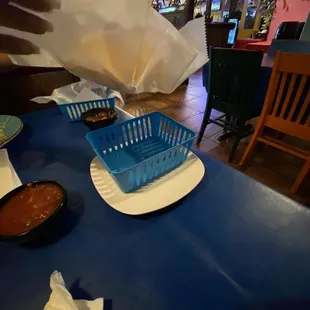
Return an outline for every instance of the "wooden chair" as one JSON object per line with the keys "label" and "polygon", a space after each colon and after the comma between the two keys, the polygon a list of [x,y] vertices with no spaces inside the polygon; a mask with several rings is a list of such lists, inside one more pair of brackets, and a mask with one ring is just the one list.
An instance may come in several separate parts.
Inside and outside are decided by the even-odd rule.
{"label": "wooden chair", "polygon": [[310,142],[310,54],[289,54],[278,52],[276,56],[272,73],[262,112],[258,124],[251,140],[240,162],[240,166],[244,165],[256,146],[257,142],[261,142],[289,153],[305,160],[306,162],[291,189],[291,193],[295,194],[310,169],[310,152],[287,144],[278,139],[263,135],[264,128],[269,127],[281,133],[293,136]]}
{"label": "wooden chair", "polygon": [[[261,71],[261,65],[263,54],[260,50],[255,52],[242,50],[221,48],[210,48],[210,56],[208,95],[207,103],[204,116],[196,143],[200,143],[205,130],[209,123],[214,123],[235,135],[235,140],[229,160],[231,162],[233,159],[241,139],[246,136],[253,133],[253,129],[245,124],[247,121],[255,117],[259,116],[261,112],[261,108],[257,108],[254,103],[256,86],[259,82]],[[210,118],[212,109],[223,112],[223,116],[213,119]]]}

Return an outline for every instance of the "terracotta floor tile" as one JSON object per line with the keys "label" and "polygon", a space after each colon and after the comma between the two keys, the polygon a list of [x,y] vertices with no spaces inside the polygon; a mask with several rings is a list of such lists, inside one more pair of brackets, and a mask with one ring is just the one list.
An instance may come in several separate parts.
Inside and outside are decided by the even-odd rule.
{"label": "terracotta floor tile", "polygon": [[143,103],[143,101],[152,100],[156,99],[162,95],[159,93],[142,93],[140,94],[124,94],[123,97],[126,104],[135,104],[139,102]]}
{"label": "terracotta floor tile", "polygon": [[196,78],[192,80],[191,80],[189,84],[189,86],[192,86],[203,87],[202,80],[201,80],[197,78]]}
{"label": "terracotta floor tile", "polygon": [[182,122],[183,125],[192,130],[196,132],[197,133],[199,132],[200,126],[203,118],[203,114],[201,113],[198,114]]}
{"label": "terracotta floor tile", "polygon": [[[200,128],[203,118],[203,113],[198,114],[182,122],[183,125],[189,128],[197,133],[199,133]],[[214,124],[209,124],[206,129],[204,135],[205,137],[209,137],[222,130],[220,127]]]}
{"label": "terracotta floor tile", "polygon": [[215,142],[211,140],[206,138],[207,139],[202,140],[200,144],[195,146],[197,149],[203,152],[208,152],[208,153],[215,148],[220,147]]}
{"label": "terracotta floor tile", "polygon": [[224,164],[229,164],[228,161],[230,152],[229,152],[219,144],[218,144],[211,140],[216,146],[217,147],[215,147],[209,151],[208,150],[208,154],[220,161],[226,163]]}
{"label": "terracotta floor tile", "polygon": [[253,165],[249,166],[246,170],[243,170],[246,174],[266,185],[274,189],[287,195],[289,194],[289,189],[291,185],[289,181],[284,178],[278,177],[280,176],[276,173],[260,165],[251,164]]}
{"label": "terracotta floor tile", "polygon": [[163,98],[155,98],[157,99],[147,100],[143,101],[143,106],[147,107],[155,111],[162,110],[160,109],[168,108],[168,107],[173,105],[174,103],[172,101],[161,99]]}
{"label": "terracotta floor tile", "polygon": [[169,100],[176,103],[187,100],[189,100],[195,97],[196,96],[188,92],[187,91],[187,87],[186,85],[182,85],[172,93],[170,94],[162,94],[162,98],[166,99],[164,100]]}
{"label": "terracotta floor tile", "polygon": [[260,150],[255,152],[250,160],[246,163],[245,168],[241,170],[248,175],[256,179],[270,187],[290,197],[303,203],[310,203],[309,189],[310,187],[310,178],[306,178],[297,194],[293,196],[289,193],[289,191],[304,163],[301,159],[297,158],[273,148],[269,147],[265,150],[262,146]]}
{"label": "terracotta floor tile", "polygon": [[[217,146],[208,151],[208,154],[221,161],[241,171],[255,179],[269,186],[278,191],[287,195],[289,194],[289,189],[292,182],[288,178],[284,178],[275,172],[260,164],[252,161],[250,164],[240,169],[238,165],[241,158],[243,154],[245,147],[244,143],[240,142],[239,148],[234,160],[230,165],[228,161],[231,150],[232,142],[222,142]],[[213,140],[210,141],[214,142]]]}
{"label": "terracotta floor tile", "polygon": [[298,173],[302,168],[305,162],[305,161],[292,155],[271,147],[267,147],[266,149],[261,148],[259,152],[255,150],[250,160],[251,163],[258,164],[286,179],[291,183],[294,181]]}
{"label": "terracotta floor tile", "polygon": [[126,104],[124,108],[125,111],[135,116],[135,117],[143,115],[149,113],[153,112],[153,109],[150,108],[145,106],[142,104],[136,103],[138,104]]}
{"label": "terracotta floor tile", "polygon": [[[193,146],[196,146],[197,144],[197,136],[198,138],[197,134],[193,142]],[[206,138],[207,140],[207,138],[203,136],[200,143],[202,143],[202,140],[203,142]]]}
{"label": "terracotta floor tile", "polygon": [[[226,154],[225,160],[223,161],[228,161],[235,139],[231,138],[224,140],[219,141],[218,139],[223,133],[224,132],[220,132],[208,138],[211,140],[217,143],[221,146],[221,148]],[[234,166],[238,165],[249,143],[249,138],[245,138],[240,141],[236,154],[231,165]]]}
{"label": "terracotta floor tile", "polygon": [[[302,194],[302,190],[296,195],[291,195],[289,191],[293,183],[293,182],[288,179],[281,176],[274,171],[270,170],[263,166],[256,164],[251,163],[245,170],[240,170],[249,176],[279,192],[287,196],[304,204],[310,205],[309,197],[306,196],[310,193]],[[302,184],[306,186],[308,184]]]}
{"label": "terracotta floor tile", "polygon": [[302,202],[308,206],[310,206],[310,197],[309,193],[310,183],[310,175],[308,174],[304,181],[301,185],[299,190],[297,194],[297,196],[292,196],[292,198],[298,200],[299,196],[300,198],[301,196],[304,201]]}
{"label": "terracotta floor tile", "polygon": [[187,89],[187,93],[188,93],[192,95],[201,97],[205,99],[207,98],[207,93],[204,87],[193,85],[188,85]]}
{"label": "terracotta floor tile", "polygon": [[190,79],[189,80],[189,85],[194,85],[196,86],[203,87],[202,75],[202,71],[200,69],[199,71],[192,75]]}
{"label": "terracotta floor tile", "polygon": [[200,112],[204,112],[205,110],[206,104],[206,100],[204,98],[200,97],[193,97],[193,98],[183,101],[183,104],[188,107],[195,110]]}
{"label": "terracotta floor tile", "polygon": [[182,122],[200,113],[194,110],[193,110],[181,105],[175,105],[159,111],[165,114],[179,122]]}

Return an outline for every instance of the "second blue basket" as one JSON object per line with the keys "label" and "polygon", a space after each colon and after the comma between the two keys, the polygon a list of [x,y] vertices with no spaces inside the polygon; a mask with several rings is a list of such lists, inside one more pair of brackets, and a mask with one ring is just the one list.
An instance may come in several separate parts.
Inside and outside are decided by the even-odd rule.
{"label": "second blue basket", "polygon": [[186,160],[189,150],[195,137],[195,133],[160,112],[154,112],[149,114],[142,116],[117,124],[88,133],[86,137],[100,159],[117,183],[123,192],[128,192],[133,191],[175,168]]}
{"label": "second blue basket", "polygon": [[114,109],[115,107],[115,102],[114,98],[106,98],[108,99],[103,99],[88,101],[75,103],[63,104],[58,104],[58,106],[61,110],[62,112],[71,122],[80,121],[82,113],[94,108],[109,108]]}

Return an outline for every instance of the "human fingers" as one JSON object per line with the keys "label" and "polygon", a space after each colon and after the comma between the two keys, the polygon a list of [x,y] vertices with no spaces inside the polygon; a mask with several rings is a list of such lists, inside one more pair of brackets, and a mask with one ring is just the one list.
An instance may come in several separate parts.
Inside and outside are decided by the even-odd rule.
{"label": "human fingers", "polygon": [[21,54],[25,55],[30,54],[35,54],[39,52],[39,49],[34,45],[28,41],[15,37],[8,35],[0,34],[0,53],[11,54]]}
{"label": "human fingers", "polygon": [[26,12],[14,6],[7,4],[0,3],[0,26],[4,26],[10,28],[19,30],[29,32],[36,34],[42,34],[48,31],[52,31],[53,27],[51,23],[35,15]]}
{"label": "human fingers", "polygon": [[31,9],[38,12],[46,12],[50,11],[54,9],[59,9],[60,7],[60,1],[58,0],[11,0],[11,2],[26,8]]}

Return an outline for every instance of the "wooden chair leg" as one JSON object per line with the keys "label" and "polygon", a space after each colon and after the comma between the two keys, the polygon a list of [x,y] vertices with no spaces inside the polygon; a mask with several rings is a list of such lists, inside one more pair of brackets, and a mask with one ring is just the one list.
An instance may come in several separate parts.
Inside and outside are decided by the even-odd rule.
{"label": "wooden chair leg", "polygon": [[248,159],[251,155],[254,149],[257,144],[257,140],[256,139],[257,137],[253,135],[253,136],[243,156],[239,164],[240,167],[243,166]]}
{"label": "wooden chair leg", "polygon": [[260,118],[259,122],[255,130],[251,140],[241,160],[239,164],[239,167],[243,166],[247,160],[248,160],[256,146],[258,141],[257,140],[257,139],[261,134],[264,128],[263,124],[263,120]]}
{"label": "wooden chair leg", "polygon": [[207,104],[203,119],[200,130],[198,136],[197,140],[197,144],[199,144],[201,141],[206,128],[208,124],[212,109],[208,107],[208,104]]}
{"label": "wooden chair leg", "polygon": [[[231,120],[231,116],[226,115],[225,118],[225,122],[228,124],[230,124]],[[227,133],[227,129],[225,127],[223,130],[224,133]]]}
{"label": "wooden chair leg", "polygon": [[235,138],[235,139],[232,149],[229,159],[229,163],[231,163],[235,155],[238,148],[240,142],[241,136],[240,134],[237,134]]}
{"label": "wooden chair leg", "polygon": [[310,170],[310,158],[305,164],[302,169],[298,175],[296,180],[290,191],[292,193],[290,194],[295,194],[298,190],[301,184],[306,176]]}

